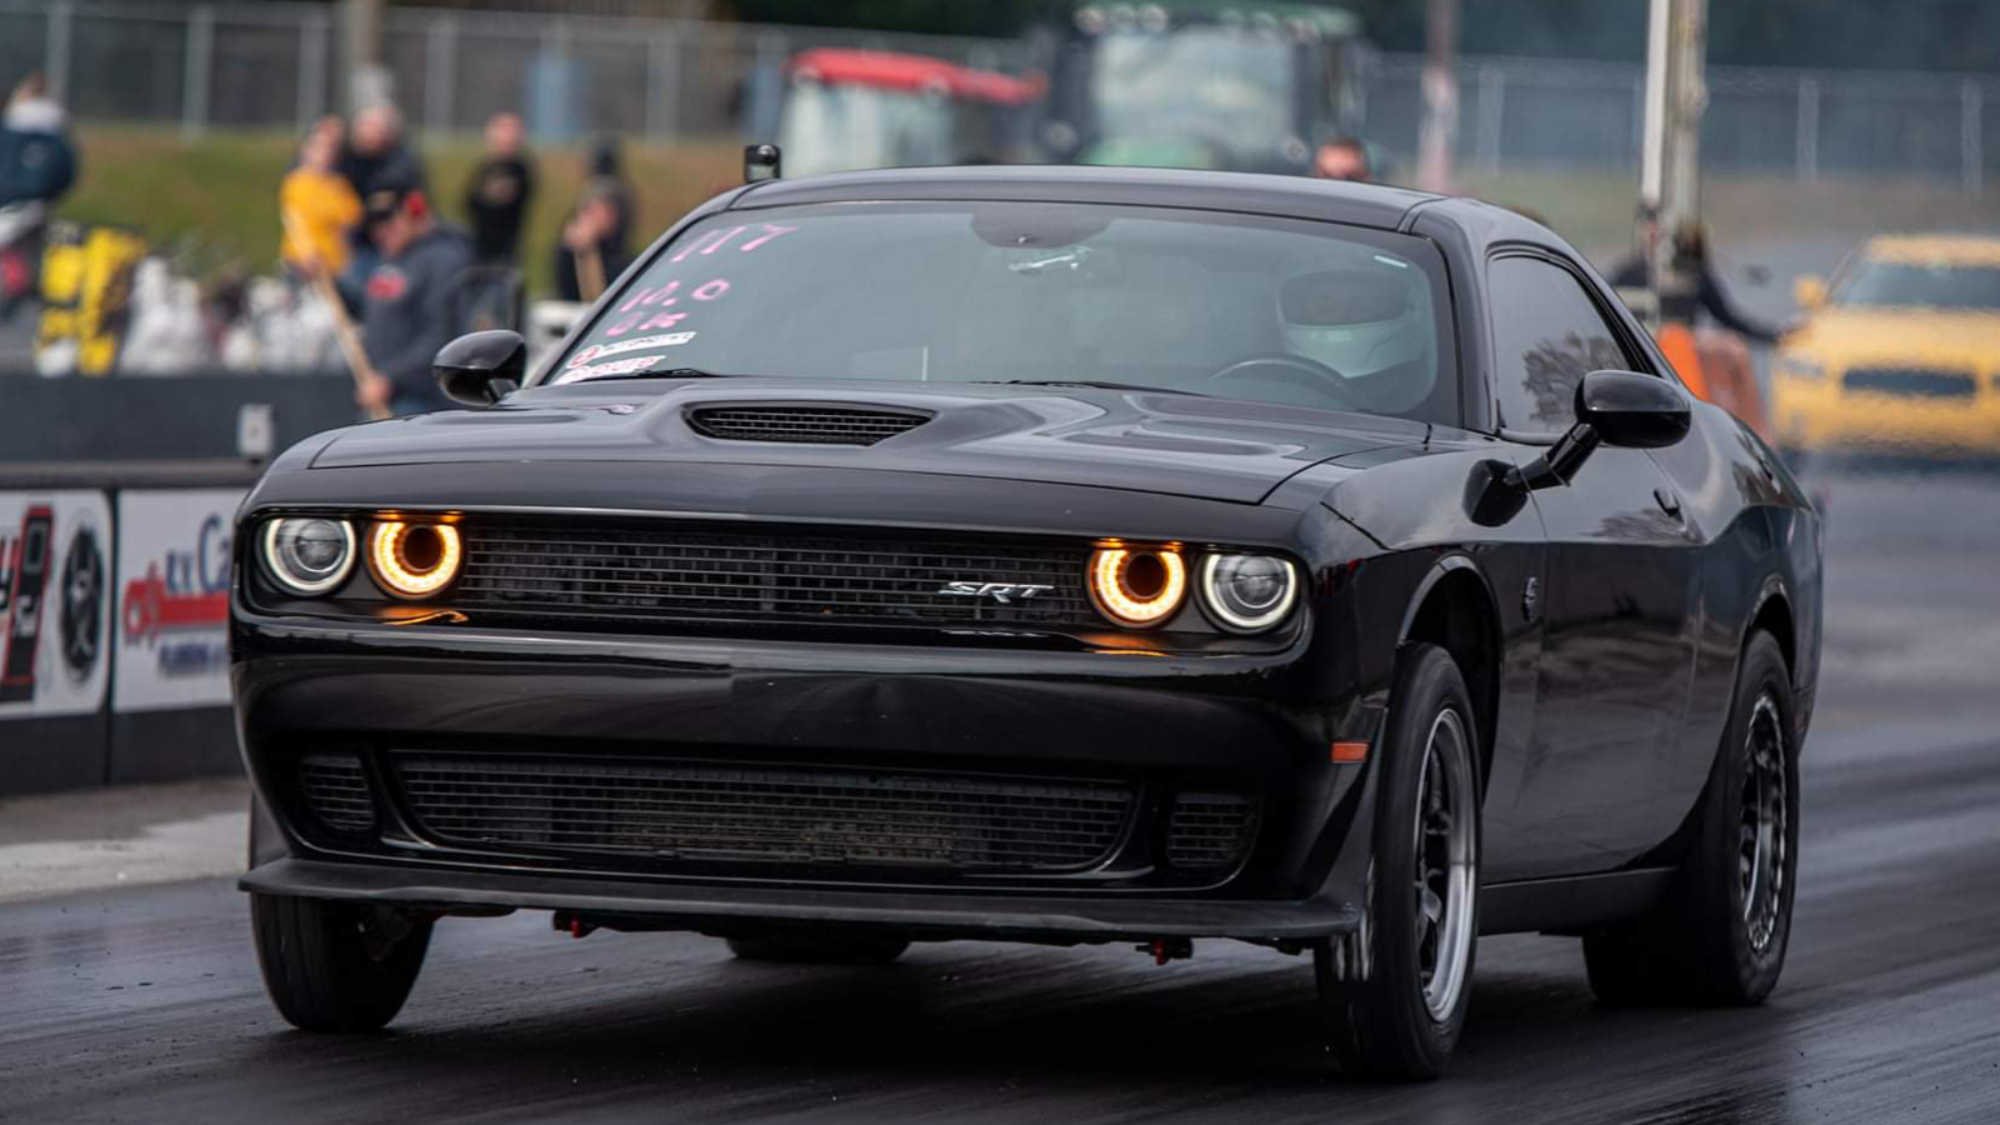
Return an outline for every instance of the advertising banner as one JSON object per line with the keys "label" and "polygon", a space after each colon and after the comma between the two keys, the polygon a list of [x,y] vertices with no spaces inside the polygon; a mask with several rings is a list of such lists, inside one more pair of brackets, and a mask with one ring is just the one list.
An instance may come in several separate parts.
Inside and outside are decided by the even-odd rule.
{"label": "advertising banner", "polygon": [[92,714],[102,707],[106,685],[112,521],[104,492],[86,491],[0,491],[0,722],[13,718]]}
{"label": "advertising banner", "polygon": [[233,514],[246,492],[240,489],[126,490],[119,492],[118,598],[116,664],[113,710],[123,712],[224,705],[229,702],[227,634]]}

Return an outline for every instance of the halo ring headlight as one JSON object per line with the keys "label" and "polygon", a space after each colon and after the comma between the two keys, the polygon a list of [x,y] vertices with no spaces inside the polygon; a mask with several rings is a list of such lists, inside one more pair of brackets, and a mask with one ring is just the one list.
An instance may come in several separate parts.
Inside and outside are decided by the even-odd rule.
{"label": "halo ring headlight", "polygon": [[354,530],[347,521],[322,517],[280,517],[265,522],[261,536],[261,559],[265,573],[285,591],[298,596],[318,596],[339,586],[351,571],[356,555]]}
{"label": "halo ring headlight", "polygon": [[1266,631],[1288,618],[1298,598],[1298,569],[1288,560],[1273,555],[1212,552],[1204,558],[1200,569],[1199,600],[1214,623],[1230,632],[1251,633]]}
{"label": "halo ring headlight", "polygon": [[1186,565],[1176,548],[1139,549],[1109,547],[1095,550],[1090,558],[1088,587],[1094,604],[1107,618],[1124,627],[1138,629],[1156,626],[1171,618],[1184,603],[1187,589]]}
{"label": "halo ring headlight", "polygon": [[426,598],[442,590],[456,578],[463,560],[462,542],[457,529],[448,523],[411,522],[395,519],[379,519],[370,528],[368,538],[368,558],[371,572],[378,585],[392,596],[410,600]]}

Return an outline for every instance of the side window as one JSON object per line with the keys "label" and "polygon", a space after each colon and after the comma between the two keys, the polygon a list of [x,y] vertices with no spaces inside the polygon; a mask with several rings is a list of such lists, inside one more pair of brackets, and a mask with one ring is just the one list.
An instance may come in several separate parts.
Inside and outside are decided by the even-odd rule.
{"label": "side window", "polygon": [[1548,433],[1565,431],[1573,422],[1574,393],[1584,374],[1599,369],[1632,369],[1631,361],[1577,279],[1567,271],[1545,261],[1526,257],[1508,257],[1491,262],[1488,273],[1494,344],[1495,392],[1502,426],[1523,432]]}

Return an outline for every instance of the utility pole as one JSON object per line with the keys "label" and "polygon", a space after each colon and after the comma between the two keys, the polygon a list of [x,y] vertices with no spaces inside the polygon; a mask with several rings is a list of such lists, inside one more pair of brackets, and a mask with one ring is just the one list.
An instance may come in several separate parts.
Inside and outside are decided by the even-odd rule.
{"label": "utility pole", "polygon": [[346,104],[350,112],[370,105],[390,103],[392,99],[391,76],[383,62],[382,0],[344,0],[347,81]]}
{"label": "utility pole", "polygon": [[1418,186],[1427,191],[1447,193],[1452,190],[1453,173],[1452,164],[1457,128],[1459,98],[1456,68],[1458,37],[1458,0],[1426,0],[1426,59],[1421,78],[1423,109],[1419,135]]}
{"label": "utility pole", "polygon": [[1699,218],[1699,128],[1708,98],[1704,79],[1707,0],[1651,0],[1641,182],[1641,200],[1655,210],[1663,236],[1653,250],[1654,275],[1660,298],[1662,320],[1691,320],[1691,301],[1698,279],[1682,276],[1676,265],[1672,242],[1672,233]]}

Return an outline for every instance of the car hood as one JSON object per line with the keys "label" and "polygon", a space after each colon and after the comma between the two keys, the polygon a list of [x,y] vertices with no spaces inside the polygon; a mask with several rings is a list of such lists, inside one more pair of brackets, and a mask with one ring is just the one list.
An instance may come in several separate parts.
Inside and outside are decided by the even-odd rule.
{"label": "car hood", "polygon": [[[1399,419],[1169,393],[1040,387],[851,382],[732,378],[728,379],[615,381],[521,390],[493,409],[448,412],[355,427],[333,435],[312,460],[312,468],[490,462],[727,463],[891,470],[1105,487],[1256,504],[1286,479],[1315,464],[1387,447],[1423,444],[1428,426]],[[694,431],[686,417],[698,408],[723,405],[879,408],[927,413],[931,420],[870,446],[709,439]]]}
{"label": "car hood", "polygon": [[1996,361],[1995,339],[2000,339],[2000,314],[1916,309],[1833,309],[1820,312],[1783,342],[1786,352],[1808,354],[1828,363],[1843,366],[1865,363],[1882,363],[1900,366],[1937,365],[1978,370]]}

